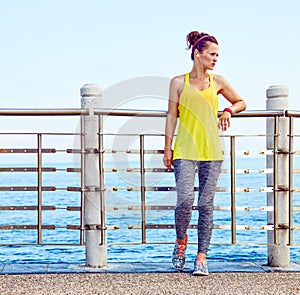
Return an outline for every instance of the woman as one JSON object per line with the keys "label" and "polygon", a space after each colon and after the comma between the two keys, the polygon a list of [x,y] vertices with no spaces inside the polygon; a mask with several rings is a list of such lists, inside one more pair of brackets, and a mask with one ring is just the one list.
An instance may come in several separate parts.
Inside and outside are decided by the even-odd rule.
{"label": "woman", "polygon": [[[194,63],[191,72],[173,78],[170,83],[168,110],[166,122],[164,157],[164,165],[170,170],[174,167],[177,192],[177,202],[175,213],[176,240],[172,260],[174,267],[178,269],[183,269],[185,265],[185,253],[188,240],[187,229],[191,219],[194,196],[194,190],[195,170],[198,169],[199,184],[198,207],[198,252],[194,264],[193,275],[208,275],[206,257],[211,238],[213,226],[213,202],[214,196],[223,158],[219,135],[218,127],[225,132],[230,126],[231,115],[247,109],[245,102],[222,76],[210,73],[214,68],[218,58],[218,43],[216,38],[206,33],[201,33],[194,31],[187,35],[188,49],[192,48],[191,57]],[[223,111],[218,122],[218,93],[227,99],[231,105]],[[174,146],[174,151],[172,151],[172,142],[178,116],[179,120],[178,130]]]}

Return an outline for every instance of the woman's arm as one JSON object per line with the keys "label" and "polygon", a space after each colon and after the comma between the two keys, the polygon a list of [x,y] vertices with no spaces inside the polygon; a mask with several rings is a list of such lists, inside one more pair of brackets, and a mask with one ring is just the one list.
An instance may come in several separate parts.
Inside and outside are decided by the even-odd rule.
{"label": "woman's arm", "polygon": [[172,170],[172,159],[173,155],[172,148],[172,143],[175,130],[177,123],[178,114],[179,92],[180,84],[182,84],[179,77],[176,77],[171,80],[170,85],[169,92],[168,111],[166,120],[165,131],[165,136],[164,159],[164,165],[170,170]]}
{"label": "woman's arm", "polygon": [[246,104],[244,101],[223,76],[216,75],[215,78],[216,85],[218,94],[222,94],[224,98],[228,100],[231,104],[228,111],[223,111],[223,112],[219,119],[219,127],[221,127],[222,131],[226,131],[230,126],[231,113],[232,111],[232,114],[240,112],[245,110],[246,108]]}

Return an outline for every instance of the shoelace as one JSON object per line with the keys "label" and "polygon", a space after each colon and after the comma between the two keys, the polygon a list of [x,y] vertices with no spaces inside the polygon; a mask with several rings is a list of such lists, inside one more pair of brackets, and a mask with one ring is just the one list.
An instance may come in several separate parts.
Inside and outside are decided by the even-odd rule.
{"label": "shoelace", "polygon": [[185,254],[186,245],[178,244],[177,245],[177,255],[179,258],[183,258]]}
{"label": "shoelace", "polygon": [[200,259],[196,259],[197,266],[205,266],[205,261],[207,261],[202,258],[198,258]]}

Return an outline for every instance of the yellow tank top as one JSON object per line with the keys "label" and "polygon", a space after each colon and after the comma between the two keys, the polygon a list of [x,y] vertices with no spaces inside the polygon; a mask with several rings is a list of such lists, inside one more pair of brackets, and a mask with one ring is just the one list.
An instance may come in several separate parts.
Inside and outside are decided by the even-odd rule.
{"label": "yellow tank top", "polygon": [[180,97],[178,109],[179,111],[179,122],[178,131],[174,145],[173,160],[180,159],[204,161],[223,160],[223,155],[219,136],[217,116],[218,114],[218,97],[214,83],[213,75],[209,73],[210,85],[208,89],[199,91],[190,86],[189,77],[189,73],[187,73],[185,77],[185,83],[184,88]]}

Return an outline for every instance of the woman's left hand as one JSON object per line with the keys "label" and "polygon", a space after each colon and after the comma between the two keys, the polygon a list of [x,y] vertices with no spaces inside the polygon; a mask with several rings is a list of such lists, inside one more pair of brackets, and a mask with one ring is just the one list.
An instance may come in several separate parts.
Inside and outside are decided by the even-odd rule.
{"label": "woman's left hand", "polygon": [[230,126],[231,114],[229,112],[225,111],[224,110],[222,114],[219,118],[218,127],[221,128],[222,131],[226,131]]}

